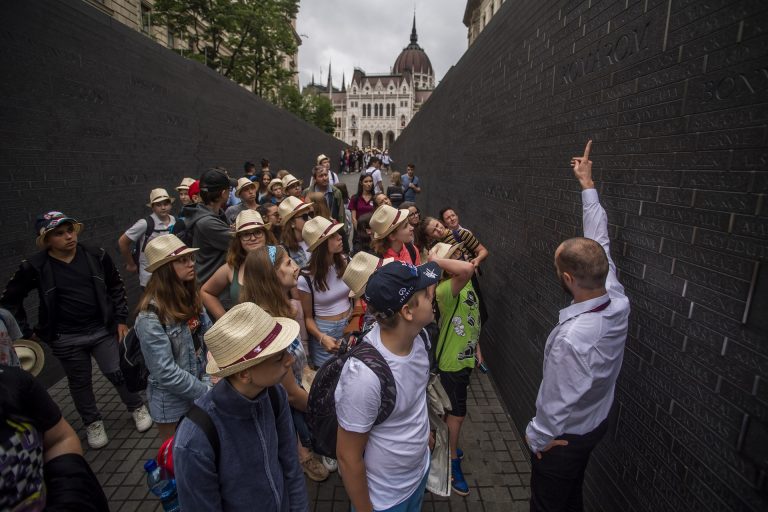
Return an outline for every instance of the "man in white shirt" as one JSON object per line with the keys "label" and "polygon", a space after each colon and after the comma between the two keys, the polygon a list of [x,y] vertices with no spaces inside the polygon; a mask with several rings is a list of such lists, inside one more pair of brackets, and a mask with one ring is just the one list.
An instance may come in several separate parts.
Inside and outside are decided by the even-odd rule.
{"label": "man in white shirt", "polygon": [[[146,272],[147,261],[144,250],[148,242],[155,237],[169,233],[171,228],[175,223],[175,218],[170,213],[173,200],[165,189],[158,188],[151,191],[150,196],[150,202],[146,205],[152,209],[152,213],[149,217],[137,220],[119,239],[118,244],[127,271],[132,273],[139,272],[139,278],[141,289],[145,288],[152,273]],[[136,244],[135,254],[131,253],[131,244]]]}
{"label": "man in white shirt", "polygon": [[582,489],[584,474],[591,452],[607,430],[607,419],[613,400],[616,380],[621,367],[627,333],[630,304],[616,276],[616,268],[610,256],[606,213],[599,202],[592,178],[589,140],[582,157],[573,157],[571,164],[582,189],[584,238],[574,238],[564,241],[554,253],[558,277],[564,290],[573,297],[572,304],[560,311],[559,322],[549,335],[544,351],[543,376],[536,403],[536,415],[527,426],[526,439],[531,451],[531,511],[583,511]]}
{"label": "man in white shirt", "polygon": [[365,170],[365,174],[372,176],[373,181],[374,185],[374,193],[379,194],[384,193],[381,171],[381,161],[378,156],[374,156],[370,158],[369,167]]}
{"label": "man in white shirt", "polygon": [[396,383],[396,397],[393,411],[385,421],[375,425],[381,402],[381,383],[375,373],[364,363],[352,357],[344,366],[335,391],[336,412],[339,424],[336,449],[340,473],[355,512],[386,511],[395,508],[399,511],[420,511],[429,468],[430,457],[428,444],[430,433],[426,395],[430,366],[426,340],[421,339],[420,331],[433,320],[432,302],[441,269],[435,261],[417,267],[396,261],[380,267],[370,278],[366,286],[365,299],[371,313],[377,318],[377,324],[364,338],[382,354],[390,369]]}

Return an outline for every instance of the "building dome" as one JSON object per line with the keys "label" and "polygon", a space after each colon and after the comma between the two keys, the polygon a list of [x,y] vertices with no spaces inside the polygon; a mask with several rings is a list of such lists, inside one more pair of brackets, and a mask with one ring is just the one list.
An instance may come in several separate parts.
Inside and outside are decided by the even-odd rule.
{"label": "building dome", "polygon": [[434,74],[430,60],[425,51],[419,46],[414,17],[413,26],[411,35],[410,44],[400,53],[395,62],[393,68],[393,73],[403,74],[409,69],[412,73],[433,76]]}

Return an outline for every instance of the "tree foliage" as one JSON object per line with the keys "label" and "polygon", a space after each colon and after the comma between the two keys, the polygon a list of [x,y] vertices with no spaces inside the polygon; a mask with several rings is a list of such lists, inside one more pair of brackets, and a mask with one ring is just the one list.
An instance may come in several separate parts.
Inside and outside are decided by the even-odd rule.
{"label": "tree foliage", "polygon": [[335,127],[333,119],[333,107],[329,98],[314,94],[301,94],[297,88],[293,85],[285,85],[279,89],[276,104],[279,106],[291,112],[329,134],[333,134]]}

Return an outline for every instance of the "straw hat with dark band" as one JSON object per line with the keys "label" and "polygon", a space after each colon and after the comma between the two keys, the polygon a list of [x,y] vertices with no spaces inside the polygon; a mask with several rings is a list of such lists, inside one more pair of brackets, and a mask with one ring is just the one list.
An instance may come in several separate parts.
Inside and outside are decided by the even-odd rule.
{"label": "straw hat with dark band", "polygon": [[350,297],[357,298],[364,294],[367,282],[370,277],[376,269],[393,261],[393,258],[382,259],[378,257],[365,252],[358,252],[349,262],[342,277],[343,282],[350,288]]}
{"label": "straw hat with dark band", "polygon": [[299,334],[299,324],[292,319],[279,317],[273,318],[255,303],[245,302],[235,306],[222,316],[205,334],[205,343],[211,354],[206,369],[207,374],[218,377],[226,377],[261,363],[271,356],[289,347]]}
{"label": "straw hat with dark band", "polygon": [[166,189],[160,188],[155,188],[150,193],[150,197],[149,202],[146,206],[150,207],[156,203],[166,201],[170,201],[172,204],[175,200],[174,198],[170,197]]}
{"label": "straw hat with dark band", "polygon": [[162,235],[150,240],[146,247],[145,252],[148,264],[146,268],[146,272],[152,272],[161,266],[167,263],[180,258],[184,256],[198,251],[198,248],[189,248],[175,235],[170,234],[168,235]]}
{"label": "straw hat with dark band", "polygon": [[374,212],[370,220],[370,225],[374,239],[382,239],[397,229],[399,226],[408,221],[408,217],[410,213],[408,209],[396,209],[388,205],[380,205]]}
{"label": "straw hat with dark band", "polygon": [[45,363],[45,358],[44,351],[40,344],[34,341],[25,339],[19,339],[13,342],[13,346],[20,363],[22,369],[36,376],[42,371]]}
{"label": "straw hat with dark band", "polygon": [[342,229],[343,225],[334,220],[333,222],[323,217],[315,217],[306,222],[302,230],[302,239],[308,244],[308,248],[311,252],[320,244],[332,235]]}
{"label": "straw hat with dark band", "polygon": [[186,178],[183,178],[179,186],[175,187],[177,191],[184,190],[189,190],[190,186],[196,181],[194,179],[189,177],[184,177]]}
{"label": "straw hat with dark band", "polygon": [[245,187],[252,186],[256,187],[256,183],[245,177],[240,177],[237,182],[237,186],[235,190],[235,195],[239,198],[241,192]]}
{"label": "straw hat with dark band", "polygon": [[435,244],[429,253],[435,257],[441,259],[449,259],[462,247],[463,243],[453,244],[454,245],[441,242],[436,244]]}
{"label": "straw hat with dark band", "polygon": [[235,226],[235,232],[236,234],[253,231],[258,229],[262,229],[266,230],[270,228],[270,223],[265,224],[261,215],[257,211],[248,209],[239,213],[236,219]]}
{"label": "straw hat with dark band", "polygon": [[284,189],[287,189],[294,185],[298,183],[300,185],[301,185],[301,181],[290,174],[286,174],[288,175],[283,176],[282,181]]}
{"label": "straw hat with dark band", "polygon": [[282,226],[285,226],[290,219],[308,212],[312,210],[312,205],[292,196],[284,198],[280,203],[278,210]]}

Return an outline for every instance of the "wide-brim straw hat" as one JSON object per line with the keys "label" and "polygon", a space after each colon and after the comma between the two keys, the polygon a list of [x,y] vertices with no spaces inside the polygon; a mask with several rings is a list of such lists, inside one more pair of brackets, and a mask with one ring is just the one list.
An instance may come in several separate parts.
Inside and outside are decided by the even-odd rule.
{"label": "wide-brim straw hat", "polygon": [[283,182],[281,179],[275,178],[270,181],[267,188],[270,193],[272,192],[273,188],[274,187],[278,185],[282,188],[283,186]]}
{"label": "wide-brim straw hat", "polygon": [[320,163],[324,160],[329,160],[329,159],[325,154],[321,154],[317,156],[316,161],[316,165],[320,165]]}
{"label": "wide-brim straw hat", "polygon": [[311,219],[306,222],[302,230],[302,238],[307,243],[309,251],[314,250],[318,245],[343,228],[343,224],[319,216]]}
{"label": "wide-brim straw hat", "polygon": [[285,226],[290,219],[294,217],[311,211],[313,207],[310,203],[307,203],[293,196],[289,196],[281,201],[278,209],[281,225]]}
{"label": "wide-brim straw hat", "polygon": [[429,253],[433,255],[434,257],[442,259],[449,259],[463,246],[463,242],[456,244],[451,244],[440,242],[433,246]]}
{"label": "wide-brim straw hat", "polygon": [[41,345],[35,341],[24,339],[18,339],[13,342],[13,347],[20,362],[21,368],[36,377],[43,369],[45,362],[45,356],[44,351]]}
{"label": "wide-brim straw hat", "polygon": [[370,220],[370,225],[374,239],[382,239],[397,229],[403,223],[408,221],[408,217],[410,213],[408,209],[397,209],[388,205],[380,205],[374,212]]}
{"label": "wide-brim straw hat", "polygon": [[168,200],[172,203],[176,200],[168,195],[167,189],[161,188],[157,188],[150,191],[149,203],[145,206],[150,207],[156,203]]}
{"label": "wide-brim straw hat", "polygon": [[237,185],[235,191],[235,196],[240,197],[241,190],[248,186],[252,186],[256,187],[258,185],[252,181],[248,178],[244,177],[238,178]]}
{"label": "wide-brim straw hat", "polygon": [[284,176],[283,175],[282,182],[284,189],[290,188],[292,186],[297,183],[300,185],[302,184],[301,180],[297,179],[296,177],[291,174],[288,174]]}
{"label": "wide-brim straw hat", "polygon": [[183,178],[179,186],[175,187],[177,191],[184,190],[188,190],[190,187],[195,181],[193,178],[189,177],[184,177],[186,178]]}
{"label": "wide-brim straw hat", "polygon": [[349,262],[342,277],[343,282],[350,288],[350,297],[355,298],[362,296],[364,294],[366,286],[368,280],[375,270],[388,263],[395,260],[392,258],[383,259],[365,252],[358,252]]}
{"label": "wide-brim straw hat", "polygon": [[235,222],[235,234],[243,233],[253,231],[260,229],[268,230],[271,227],[269,223],[265,224],[262,217],[258,211],[247,209],[239,213]]}
{"label": "wide-brim straw hat", "polygon": [[200,249],[196,248],[189,248],[175,235],[169,234],[159,236],[149,241],[145,249],[145,254],[148,263],[145,269],[148,272],[152,272],[161,266],[167,263],[180,258],[185,255],[196,252]]}
{"label": "wide-brim straw hat", "polygon": [[212,356],[206,365],[206,373],[213,376],[223,378],[259,364],[271,356],[289,347],[299,334],[299,324],[292,319],[272,316],[254,303],[246,302],[235,306],[222,316],[205,334],[205,343]]}

